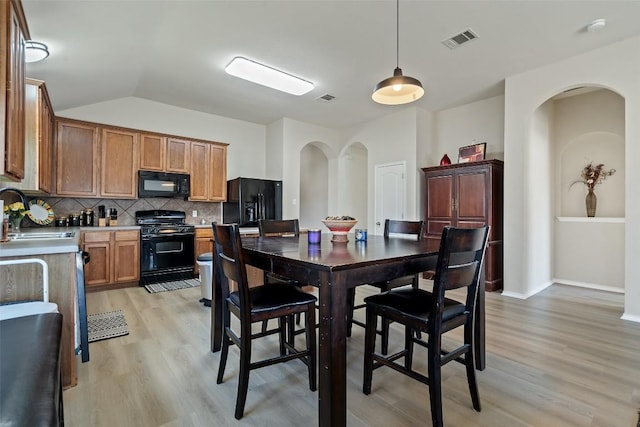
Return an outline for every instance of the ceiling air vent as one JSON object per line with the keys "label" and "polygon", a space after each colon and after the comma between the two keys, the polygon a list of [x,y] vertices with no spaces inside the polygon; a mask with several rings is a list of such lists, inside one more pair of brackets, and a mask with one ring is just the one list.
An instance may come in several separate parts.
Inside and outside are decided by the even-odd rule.
{"label": "ceiling air vent", "polygon": [[468,29],[446,40],[442,41],[443,44],[451,49],[454,49],[461,45],[479,37],[473,30]]}
{"label": "ceiling air vent", "polygon": [[329,95],[331,94],[326,94],[317,98],[318,101],[327,102],[329,102],[335,99],[335,96]]}

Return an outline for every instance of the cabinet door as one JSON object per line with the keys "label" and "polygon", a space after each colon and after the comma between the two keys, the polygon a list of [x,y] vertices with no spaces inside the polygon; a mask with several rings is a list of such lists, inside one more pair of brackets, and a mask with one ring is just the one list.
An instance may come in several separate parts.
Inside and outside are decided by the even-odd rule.
{"label": "cabinet door", "polygon": [[484,226],[487,222],[488,210],[487,190],[488,186],[487,173],[487,168],[483,168],[478,170],[462,171],[457,175],[456,184],[456,197],[454,203],[456,222],[458,227],[468,228],[472,228]]}
{"label": "cabinet door", "polygon": [[62,196],[91,197],[98,197],[98,166],[99,150],[98,127],[90,125],[61,120],[57,121],[57,137],[55,142],[56,160],[56,194]]}
{"label": "cabinet door", "polygon": [[5,42],[7,46],[2,48],[8,53],[7,64],[6,97],[6,120],[4,124],[5,130],[5,154],[4,175],[20,180],[24,177],[25,147],[24,143],[25,137],[25,43],[24,33],[21,24],[20,17],[13,6],[13,2],[5,2],[11,5],[2,4],[3,8],[9,6],[8,38]]}
{"label": "cabinet door", "polygon": [[226,169],[226,153],[227,147],[225,146],[214,144],[210,144],[210,160],[209,164],[210,170],[209,175],[209,192],[208,201],[226,201],[227,182],[226,178],[227,174]]}
{"label": "cabinet door", "polygon": [[193,141],[191,144],[191,159],[190,174],[191,178],[190,185],[190,200],[201,201],[208,201],[208,195],[210,176],[210,164],[209,160],[210,148],[210,144],[206,143]]}
{"label": "cabinet door", "polygon": [[435,243],[436,251],[444,227],[452,225],[453,220],[454,186],[454,175],[450,173],[449,174],[431,175],[426,175],[426,204],[425,208],[426,218],[426,238],[437,239]]}
{"label": "cabinet door", "polygon": [[101,143],[101,163],[100,196],[111,198],[137,198],[137,193],[138,143],[138,133],[123,131],[112,129],[103,129]]}
{"label": "cabinet door", "polygon": [[140,169],[146,170],[161,171],[165,170],[167,147],[167,138],[160,136],[148,134],[141,134],[140,139]]}
{"label": "cabinet door", "polygon": [[40,103],[41,108],[40,112],[39,147],[38,164],[39,184],[40,190],[51,194],[54,190],[53,185],[53,139],[54,117],[53,110],[51,106],[47,92],[43,84],[39,87]]}
{"label": "cabinet door", "polygon": [[90,261],[85,266],[85,285],[88,287],[107,284],[111,282],[111,232],[107,231],[101,232],[84,232],[82,238],[84,243],[83,250],[89,253]]}
{"label": "cabinet door", "polygon": [[185,173],[189,173],[190,161],[190,141],[172,138],[168,138],[167,143],[167,151],[166,172]]}
{"label": "cabinet door", "polygon": [[134,282],[139,280],[140,245],[139,240],[139,235],[138,231],[128,231],[118,231],[114,232],[113,254],[113,283],[119,283]]}

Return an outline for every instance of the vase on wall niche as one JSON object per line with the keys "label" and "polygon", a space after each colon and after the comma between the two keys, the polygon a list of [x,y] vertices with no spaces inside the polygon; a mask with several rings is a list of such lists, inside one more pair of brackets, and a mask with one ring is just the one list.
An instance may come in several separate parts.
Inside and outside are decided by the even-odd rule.
{"label": "vase on wall niche", "polygon": [[592,188],[589,188],[586,197],[586,203],[587,217],[595,217],[596,210],[597,204],[597,198]]}

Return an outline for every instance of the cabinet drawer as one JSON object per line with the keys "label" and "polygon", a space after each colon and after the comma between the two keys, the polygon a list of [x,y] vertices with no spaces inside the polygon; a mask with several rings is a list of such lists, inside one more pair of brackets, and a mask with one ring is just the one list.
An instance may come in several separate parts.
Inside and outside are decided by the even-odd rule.
{"label": "cabinet drawer", "polygon": [[84,232],[84,235],[83,240],[85,243],[98,242],[109,242],[110,240],[110,231],[105,231],[103,232]]}
{"label": "cabinet drawer", "polygon": [[195,237],[199,239],[200,238],[213,238],[213,232],[212,228],[196,228],[195,231]]}
{"label": "cabinet drawer", "polygon": [[135,241],[139,239],[139,234],[138,230],[128,230],[126,231],[119,231],[115,232],[115,240],[118,241]]}

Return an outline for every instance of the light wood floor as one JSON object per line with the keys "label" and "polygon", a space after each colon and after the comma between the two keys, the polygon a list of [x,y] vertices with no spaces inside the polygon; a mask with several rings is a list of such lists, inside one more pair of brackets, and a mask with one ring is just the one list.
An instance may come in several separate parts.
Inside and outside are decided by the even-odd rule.
{"label": "light wood floor", "polygon": [[[623,295],[559,285],[555,285],[524,301],[503,297],[496,293],[487,294],[487,369],[478,373],[482,412],[473,412],[463,365],[451,363],[443,368],[444,417],[446,426],[588,426],[637,427],[640,404],[640,325],[621,320]],[[210,310],[199,303],[200,288],[152,294],[139,287],[87,294],[88,312],[93,313],[123,309],[131,335],[90,344],[90,363],[79,363],[79,385],[64,392],[66,426],[300,426],[317,425],[317,394],[309,391],[306,368],[299,360],[252,371],[244,419],[236,421],[233,416],[237,386],[238,360],[236,347],[230,351],[224,384],[215,384],[219,356],[209,351]],[[363,329],[355,326],[353,337],[348,340],[348,426],[403,426],[430,425],[429,397],[427,387],[384,367],[374,372],[372,395],[362,394]],[[261,357],[278,350],[273,336],[255,344],[254,356]],[[375,292],[374,288],[359,287],[358,298]],[[396,329],[391,344],[400,344],[403,335]],[[420,360],[420,349],[413,360]]]}

